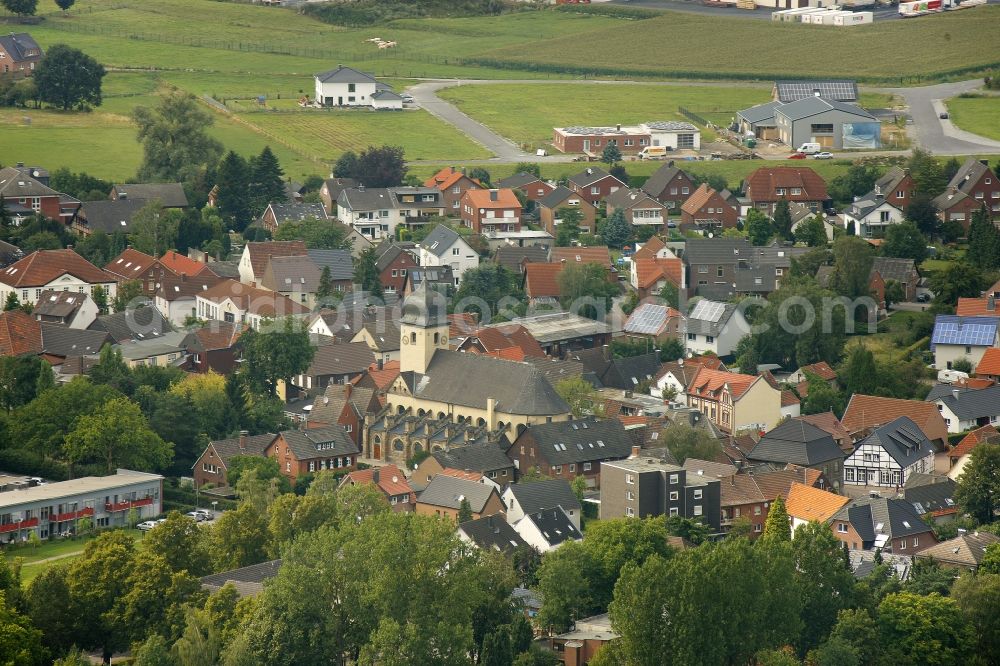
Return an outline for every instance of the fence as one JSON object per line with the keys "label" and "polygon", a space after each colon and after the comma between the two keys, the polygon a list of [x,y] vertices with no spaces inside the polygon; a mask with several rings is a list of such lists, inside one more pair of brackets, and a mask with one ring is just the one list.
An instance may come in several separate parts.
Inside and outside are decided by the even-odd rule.
{"label": "fence", "polygon": [[703,126],[707,126],[709,124],[707,120],[693,112],[682,106],[678,106],[678,112],[686,118],[690,120],[696,124]]}

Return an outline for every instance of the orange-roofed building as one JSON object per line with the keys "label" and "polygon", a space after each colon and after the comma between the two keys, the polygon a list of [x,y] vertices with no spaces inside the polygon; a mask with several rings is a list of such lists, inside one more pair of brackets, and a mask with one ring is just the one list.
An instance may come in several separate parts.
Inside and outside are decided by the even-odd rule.
{"label": "orange-roofed building", "polygon": [[159,260],[164,267],[178,275],[196,276],[203,272],[209,270],[206,264],[195,260],[169,249]]}
{"label": "orange-roofed building", "polygon": [[[955,446],[948,453],[951,471],[957,470],[960,472],[969,454],[978,446],[985,443],[1000,444],[1000,432],[992,425],[985,425],[971,431]],[[949,476],[956,479],[958,474],[953,474],[949,470]]]}
{"label": "orange-roofed building", "polygon": [[632,260],[641,259],[671,258],[676,256],[666,245],[662,239],[657,236],[653,236],[637,250],[632,254]]}
{"label": "orange-roofed building", "polygon": [[422,183],[427,187],[433,187],[441,192],[443,205],[448,210],[457,212],[460,207],[462,198],[467,190],[483,189],[483,185],[477,180],[467,176],[464,170],[459,170],[452,167],[445,167]]}
{"label": "orange-roofed building", "polygon": [[763,377],[719,371],[701,367],[690,380],[686,390],[688,406],[698,409],[725,433],[732,434],[746,430],[763,432],[774,428],[782,420],[782,392],[769,384]]}
{"label": "orange-roofed building", "polygon": [[363,374],[351,382],[360,387],[368,387],[382,392],[387,391],[398,376],[400,372],[400,363],[397,359],[382,363],[373,363],[364,374]]}
{"label": "orange-roofed building", "polygon": [[932,443],[940,449],[948,439],[947,426],[936,404],[932,402],[891,398],[858,394],[854,394],[850,400],[841,421],[845,429],[856,439],[861,439],[877,427],[889,423],[902,416],[908,417],[916,424]]}
{"label": "orange-roofed building", "polygon": [[640,300],[647,297],[658,294],[668,283],[680,290],[684,285],[684,270],[683,261],[678,258],[668,258],[664,259],[634,259],[632,263],[632,274],[634,278],[633,286],[637,289]]}
{"label": "orange-roofed building", "polygon": [[374,485],[384,496],[394,512],[411,512],[415,509],[416,495],[402,471],[393,464],[388,464],[381,467],[352,471],[343,478],[340,483],[340,488],[357,485]]}
{"label": "orange-roofed building", "polygon": [[521,225],[522,207],[513,190],[509,189],[480,189],[466,191],[461,200],[461,216],[463,225],[472,229],[477,233],[510,232],[520,231]]}
{"label": "orange-roofed building", "polygon": [[223,280],[211,288],[197,293],[196,302],[198,316],[202,319],[244,323],[257,330],[265,319],[277,319],[308,314],[308,309],[284,295],[231,280]]}
{"label": "orange-roofed building", "polygon": [[590,247],[556,247],[552,249],[550,263],[556,263],[577,264],[596,263],[601,265],[610,271],[612,268],[612,262],[609,248],[605,246],[592,246]]}
{"label": "orange-roofed building", "polygon": [[538,358],[543,358],[547,356],[536,339],[522,326],[518,324],[507,324],[481,328],[467,338],[458,346],[458,350],[474,353],[494,354],[509,349],[517,349],[518,353],[513,354],[518,358],[510,356],[499,356],[516,360],[522,360],[527,357]]}
{"label": "orange-roofed building", "polygon": [[739,215],[739,206],[712,188],[706,183],[702,183],[681,207],[681,220],[682,228],[693,228],[718,231],[731,228],[736,228]]}
{"label": "orange-roofed building", "polygon": [[540,303],[558,301],[561,291],[558,282],[558,276],[563,268],[562,264],[544,263],[526,263],[524,267],[524,286],[525,294],[532,303]]}
{"label": "orange-roofed building", "polygon": [[449,325],[449,339],[463,338],[472,334],[479,328],[478,319],[478,313],[456,313],[448,315]]}
{"label": "orange-roofed building", "polygon": [[41,324],[20,308],[0,313],[0,356],[36,355],[42,352]]}
{"label": "orange-roofed building", "polygon": [[997,300],[993,295],[980,298],[959,298],[956,310],[956,315],[961,316],[998,316],[997,304]]}
{"label": "orange-roofed building", "polygon": [[813,521],[825,523],[845,505],[849,502],[850,498],[797,482],[792,482],[785,504],[790,519],[793,532],[800,526]]}
{"label": "orange-roofed building", "polygon": [[979,363],[976,367],[976,378],[983,378],[992,380],[1000,384],[1000,349],[996,348],[989,348],[984,353]]}

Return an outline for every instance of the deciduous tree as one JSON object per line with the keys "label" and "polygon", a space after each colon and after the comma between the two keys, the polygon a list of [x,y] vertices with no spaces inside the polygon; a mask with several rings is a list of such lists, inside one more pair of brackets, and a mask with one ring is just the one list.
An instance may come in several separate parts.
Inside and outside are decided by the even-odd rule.
{"label": "deciduous tree", "polygon": [[755,209],[751,209],[747,215],[746,226],[747,236],[753,246],[762,246],[767,245],[774,233],[770,220],[762,213]]}
{"label": "deciduous tree", "polygon": [[602,320],[611,311],[611,298],[620,293],[618,286],[608,281],[607,268],[597,263],[565,265],[556,277],[560,292],[560,300],[564,308],[590,318]]}
{"label": "deciduous tree", "polygon": [[982,524],[993,522],[997,510],[1000,506],[1000,445],[982,444],[973,449],[960,477],[954,493],[954,499],[963,510]]}
{"label": "deciduous tree", "polygon": [[913,259],[917,265],[926,258],[928,240],[912,222],[904,222],[899,224],[890,225],[885,234],[885,239],[881,247],[883,254],[888,257]]}
{"label": "deciduous tree", "polygon": [[368,248],[361,253],[355,264],[353,277],[356,284],[360,285],[362,289],[375,297],[381,297],[383,292],[379,277],[379,272],[376,264],[377,260],[374,248]]}
{"label": "deciduous tree", "polygon": [[354,178],[369,188],[392,187],[401,185],[405,179],[407,171],[402,147],[385,145],[380,147],[370,146],[358,156]]}
{"label": "deciduous tree", "polygon": [[667,428],[662,435],[663,442],[680,465],[689,458],[705,460],[714,460],[717,453],[721,450],[717,440],[710,435],[705,429],[694,428],[681,423],[675,423]]}
{"label": "deciduous tree", "polygon": [[965,620],[972,628],[977,640],[976,653],[986,659],[987,663],[995,664],[1000,662],[1000,615],[994,611],[1000,607],[1000,575],[984,573],[981,567],[978,576],[963,575],[955,582],[950,595],[960,609]]}
{"label": "deciduous tree", "polygon": [[454,299],[455,307],[464,312],[478,313],[480,321],[487,322],[512,306],[520,303],[523,298],[523,293],[520,287],[518,276],[501,265],[490,262],[485,262],[476,268],[466,271]]}
{"label": "deciduous tree", "polygon": [[224,151],[221,144],[206,132],[215,120],[208,111],[200,108],[193,95],[176,93],[162,97],[159,106],[155,108],[141,106],[134,109],[133,117],[138,127],[138,139],[143,145],[143,160],[138,173],[140,180],[155,182],[192,181],[207,168],[215,166]]}
{"label": "deciduous tree", "polygon": [[176,209],[164,209],[160,201],[154,200],[146,204],[133,215],[130,227],[130,238],[134,249],[147,254],[158,257],[176,246],[180,224],[184,214]]}
{"label": "deciduous tree", "polygon": [[935,594],[924,596],[903,592],[887,596],[879,605],[877,623],[880,639],[882,663],[963,664],[972,656],[975,641],[971,627],[960,612],[955,600]]}
{"label": "deciduous tree", "polygon": [[564,247],[571,245],[571,241],[576,240],[581,233],[580,224],[583,218],[583,213],[577,208],[570,208],[564,207],[557,210],[556,216],[560,219],[560,223],[557,228],[556,241],[557,246]]}
{"label": "deciduous tree", "polygon": [[829,525],[814,521],[796,528],[792,544],[796,565],[796,583],[800,592],[803,626],[797,645],[801,654],[815,647],[826,638],[836,622],[839,611],[850,606],[853,600],[854,577],[844,557],[843,544],[833,534]]}
{"label": "deciduous tree", "polygon": [[206,575],[211,572],[210,554],[208,550],[208,530],[201,528],[194,520],[175,511],[167,513],[166,520],[144,536],[141,546],[143,551],[161,557],[172,572],[187,571],[190,575],[198,577]]}
{"label": "deciduous tree", "polygon": [[35,14],[38,0],[2,0],[3,6],[11,12],[19,15],[20,16],[31,16]]}
{"label": "deciduous tree", "polygon": [[811,247],[826,247],[828,240],[826,232],[826,223],[821,215],[814,215],[801,222],[796,228],[794,232],[794,238],[797,242],[806,244]]}
{"label": "deciduous tree", "polygon": [[974,266],[963,259],[949,263],[945,268],[932,272],[928,278],[928,286],[934,294],[934,302],[955,307],[959,297],[978,297],[987,284],[986,280],[982,272]]}
{"label": "deciduous tree", "polygon": [[772,218],[772,226],[777,236],[782,239],[789,240],[793,240],[792,223],[788,200],[782,197],[777,203]]}
{"label": "deciduous tree", "polygon": [[92,460],[102,463],[110,475],[118,467],[141,470],[154,470],[163,468],[170,462],[173,447],[151,431],[138,406],[125,397],[114,399],[100,406],[95,412],[81,416],[76,422],[72,430],[66,437],[65,449],[70,460],[77,462]]}

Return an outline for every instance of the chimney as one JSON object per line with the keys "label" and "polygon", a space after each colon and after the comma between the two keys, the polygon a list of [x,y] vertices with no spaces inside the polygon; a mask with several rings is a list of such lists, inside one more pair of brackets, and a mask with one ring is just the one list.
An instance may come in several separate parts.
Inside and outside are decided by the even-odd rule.
{"label": "chimney", "polygon": [[988,160],[984,159],[981,159],[980,162],[983,165],[987,167],[989,167],[989,163]]}
{"label": "chimney", "polygon": [[610,350],[609,345],[605,344],[602,347],[602,356],[605,361],[610,361]]}
{"label": "chimney", "polygon": [[617,124],[616,126],[616,130],[620,132],[622,127],[621,124]]}
{"label": "chimney", "polygon": [[494,189],[490,189],[490,200],[496,202],[494,201],[498,201],[498,190]]}
{"label": "chimney", "polygon": [[379,468],[375,468],[373,469],[373,473],[372,480],[373,478],[373,483],[378,484],[379,482],[380,472]]}
{"label": "chimney", "polygon": [[248,430],[241,430],[239,437],[239,449],[242,453],[246,451],[246,442],[248,434]]}
{"label": "chimney", "polygon": [[181,280],[182,282],[186,282],[187,276],[185,273],[181,273]]}
{"label": "chimney", "polygon": [[955,399],[958,399],[960,395],[960,390],[958,389],[952,389],[952,394]]}
{"label": "chimney", "polygon": [[358,189],[359,192],[363,192],[365,191],[365,187],[364,184],[359,184],[357,189]]}
{"label": "chimney", "polygon": [[640,457],[641,453],[641,446],[631,446],[631,453],[630,458],[632,459]]}
{"label": "chimney", "polygon": [[345,383],[344,394],[345,399],[350,399],[352,395],[353,388],[353,384],[349,381]]}

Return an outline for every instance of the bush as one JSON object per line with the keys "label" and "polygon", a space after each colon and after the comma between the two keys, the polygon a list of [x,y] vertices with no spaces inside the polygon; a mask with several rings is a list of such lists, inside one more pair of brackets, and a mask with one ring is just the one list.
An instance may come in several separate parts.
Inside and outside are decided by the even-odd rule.
{"label": "bush", "polygon": [[0,470],[31,476],[38,476],[48,480],[57,481],[62,481],[69,478],[67,465],[46,459],[35,452],[23,449],[6,449],[0,451]]}

